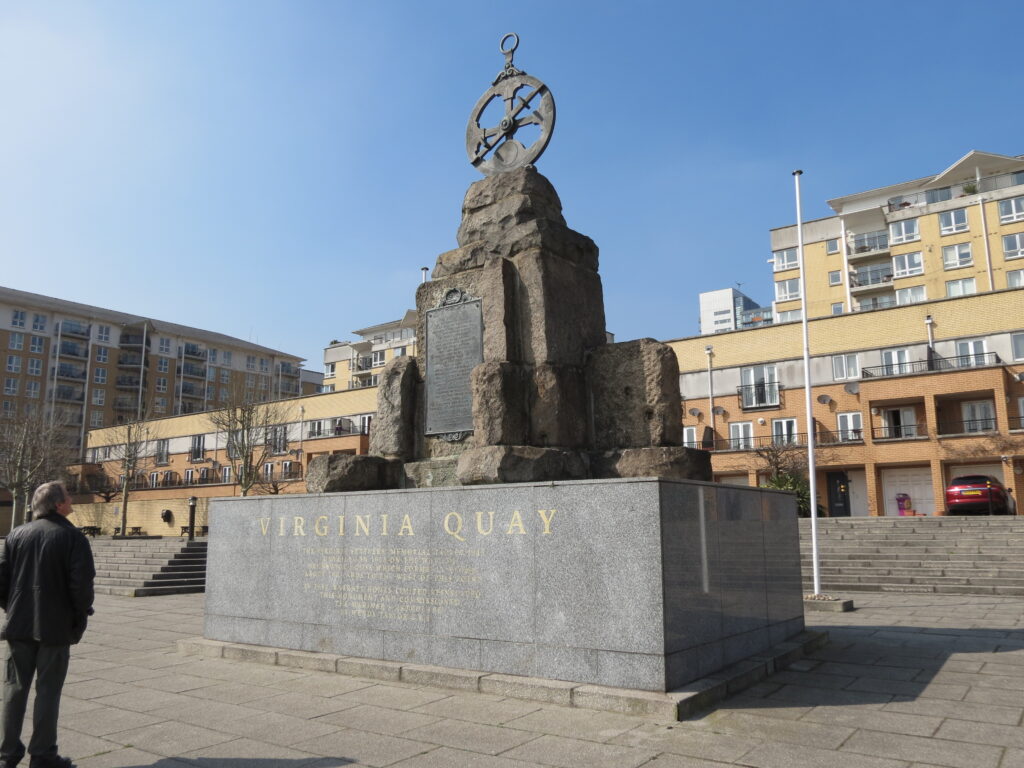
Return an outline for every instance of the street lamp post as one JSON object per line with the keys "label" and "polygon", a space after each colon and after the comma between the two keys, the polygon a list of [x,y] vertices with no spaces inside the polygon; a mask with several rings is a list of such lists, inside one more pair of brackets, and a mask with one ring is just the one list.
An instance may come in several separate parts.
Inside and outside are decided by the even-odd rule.
{"label": "street lamp post", "polygon": [[190,496],[188,500],[189,514],[189,523],[188,540],[193,541],[195,537],[195,521],[197,498],[194,496]]}

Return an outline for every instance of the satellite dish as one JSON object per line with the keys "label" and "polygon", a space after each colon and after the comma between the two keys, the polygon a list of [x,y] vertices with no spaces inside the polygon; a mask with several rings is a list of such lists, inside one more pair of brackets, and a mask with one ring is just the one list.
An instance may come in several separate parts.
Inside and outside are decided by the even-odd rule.
{"label": "satellite dish", "polygon": [[817,402],[824,405],[830,403],[833,399],[827,394],[822,394],[817,397]]}
{"label": "satellite dish", "polygon": [[849,394],[855,395],[859,393],[859,382],[851,382],[844,385],[844,390]]}
{"label": "satellite dish", "polygon": [[717,415],[723,415],[725,414],[725,410],[723,407],[719,406],[714,406],[712,410],[713,413]]}
{"label": "satellite dish", "polygon": [[690,408],[688,412],[690,416],[697,417],[701,416],[701,412],[699,409],[695,408]]}

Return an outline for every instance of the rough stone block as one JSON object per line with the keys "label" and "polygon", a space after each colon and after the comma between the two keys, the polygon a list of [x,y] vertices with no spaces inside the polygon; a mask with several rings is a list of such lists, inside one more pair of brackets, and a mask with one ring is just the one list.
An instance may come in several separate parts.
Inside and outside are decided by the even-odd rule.
{"label": "rough stone block", "polygon": [[438,458],[415,462],[408,462],[403,465],[404,477],[404,488],[421,488],[455,486],[459,484],[456,476],[457,460],[456,456],[447,458]]}
{"label": "rough stone block", "polygon": [[586,371],[588,388],[591,394],[594,447],[598,450],[678,445],[682,442],[682,414],[678,363],[674,350],[650,338],[635,341],[605,345],[593,350],[587,362]]}
{"label": "rough stone block", "polygon": [[[530,423],[529,444],[548,447],[580,448],[585,447],[587,438],[586,419],[586,389],[582,367],[555,365],[543,363],[534,367],[531,384],[529,415]],[[528,442],[522,439],[519,443]]]}
{"label": "rough stone block", "polygon": [[486,241],[480,240],[446,252],[439,255],[430,277],[435,280],[469,270],[482,268],[487,260],[494,257]]}
{"label": "rough stone block", "polygon": [[527,401],[529,372],[523,365],[506,362],[485,362],[475,367],[471,374],[473,406],[474,443],[478,445],[521,445],[528,443],[529,429],[529,417],[524,405]]}
{"label": "rough stone block", "polygon": [[414,419],[415,387],[418,376],[416,358],[404,356],[392,360],[385,367],[380,376],[377,397],[377,410],[370,436],[370,453],[379,456],[406,460],[411,459],[414,441]]}
{"label": "rough stone block", "polygon": [[591,476],[598,478],[659,477],[664,479],[712,481],[712,475],[710,454],[705,451],[677,446],[635,448],[591,454]]}
{"label": "rough stone block", "polygon": [[461,485],[547,481],[586,478],[588,471],[587,462],[582,454],[574,451],[528,446],[486,446],[467,450],[459,456],[457,474]]}
{"label": "rough stone block", "polygon": [[504,173],[492,175],[473,183],[466,192],[462,208],[463,216],[472,215],[481,209],[489,207],[512,195],[525,195],[535,201],[535,207],[538,215],[557,220],[561,217],[561,202],[555,189],[548,179],[542,175],[533,167],[523,167]]}
{"label": "rough stone block", "polygon": [[309,493],[326,493],[344,491],[378,490],[386,487],[393,474],[393,470],[387,460],[378,456],[362,455],[325,455],[316,457],[309,462],[306,484]]}

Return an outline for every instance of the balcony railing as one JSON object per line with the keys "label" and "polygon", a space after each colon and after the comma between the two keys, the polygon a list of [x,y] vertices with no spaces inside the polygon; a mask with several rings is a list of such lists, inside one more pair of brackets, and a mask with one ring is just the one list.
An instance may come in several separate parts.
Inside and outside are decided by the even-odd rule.
{"label": "balcony railing", "polygon": [[86,380],[86,372],[84,368],[80,368],[76,366],[61,364],[56,368],[56,376],[59,378],[82,380]]}
{"label": "balcony railing", "polygon": [[1009,426],[1009,430],[1020,430],[1024,429],[1024,416],[1012,416],[1008,418]]}
{"label": "balcony railing", "polygon": [[889,249],[889,239],[887,231],[881,230],[872,232],[854,235],[852,242],[847,249],[848,256],[860,256],[884,252]]}
{"label": "balcony railing", "polygon": [[67,387],[57,387],[55,391],[55,399],[66,402],[84,402],[84,392],[82,391]]}
{"label": "balcony railing", "polygon": [[84,359],[88,359],[88,348],[84,345],[73,342],[62,341],[59,346],[59,355],[62,357],[74,357]]}
{"label": "balcony railing", "polygon": [[[772,447],[792,446],[799,447],[807,445],[807,433],[794,433],[784,435],[780,434],[776,435],[723,438],[715,439],[710,447],[700,442],[689,446],[717,452],[730,451],[752,451]],[[858,443],[863,442],[863,430],[846,430],[831,432],[817,432],[815,439],[816,445],[836,445],[846,443]]]}
{"label": "balcony railing", "polygon": [[944,420],[940,422],[938,432],[939,436],[958,435],[991,432],[996,430],[996,419],[993,417],[987,418],[968,420]]}
{"label": "balcony railing", "polygon": [[291,377],[295,377],[299,376],[299,369],[289,363],[279,363],[279,370],[282,375]]}
{"label": "balcony railing", "polygon": [[197,359],[206,360],[207,354],[205,349],[196,344],[190,343],[183,344],[183,353],[184,357]]}
{"label": "balcony railing", "polygon": [[893,269],[891,265],[880,265],[882,266],[870,267],[856,270],[850,277],[850,283],[851,287],[865,287],[886,284],[891,282],[893,278]]}
{"label": "balcony railing", "polygon": [[363,356],[365,357],[354,358],[349,361],[349,370],[358,372],[371,370],[373,366],[371,356]]}
{"label": "balcony railing", "polygon": [[206,372],[204,367],[195,365],[191,363],[186,362],[180,368],[182,375],[190,377],[204,379],[206,378]]}
{"label": "balcony railing", "polygon": [[1024,172],[1005,173],[962,182],[948,187],[923,191],[917,193],[890,198],[887,207],[889,212],[965,197],[979,193],[993,191],[1019,185],[1024,185]]}
{"label": "balcony railing", "polygon": [[115,386],[120,389],[137,389],[140,384],[140,380],[138,377],[126,376],[117,376]]}
{"label": "balcony railing", "polygon": [[142,334],[122,333],[119,340],[120,347],[124,347],[128,346],[141,347],[145,342],[145,346],[149,347],[149,337]]}
{"label": "balcony railing", "polygon": [[872,427],[872,438],[874,441],[915,439],[927,437],[927,431],[924,425],[918,424],[903,424],[889,426],[885,425]]}
{"label": "balcony railing", "polygon": [[1000,365],[1002,361],[997,353],[978,353],[978,354],[947,358],[936,357],[930,360],[900,362],[887,365],[867,367],[862,369],[861,373],[863,378],[900,376],[925,372],[953,370]]}
{"label": "balcony railing", "polygon": [[295,480],[302,479],[302,467],[299,465],[294,465],[286,470],[282,469],[280,476],[280,479],[285,480]]}
{"label": "balcony railing", "polygon": [[878,296],[868,299],[863,299],[859,301],[858,305],[854,310],[858,312],[868,311],[896,306],[899,304],[894,296]]}
{"label": "balcony railing", "polygon": [[739,326],[742,328],[750,328],[773,325],[773,314],[771,308],[760,308],[755,310],[747,310],[740,313],[739,320]]}
{"label": "balcony railing", "polygon": [[744,385],[737,388],[742,409],[772,408],[780,406],[780,396],[781,386],[776,382],[762,382],[751,385]]}
{"label": "balcony railing", "polygon": [[136,412],[138,408],[138,401],[134,398],[119,398],[114,398],[113,406],[115,410]]}
{"label": "balcony railing", "polygon": [[65,320],[57,323],[57,328],[58,332],[61,337],[72,336],[86,338],[90,337],[90,325],[75,321]]}
{"label": "balcony railing", "polygon": [[368,428],[363,428],[359,423],[349,422],[350,423],[320,426],[310,426],[307,432],[306,437],[310,439],[368,434]]}
{"label": "balcony railing", "polygon": [[205,387],[198,387],[190,383],[182,382],[181,387],[181,395],[187,397],[194,397],[201,398],[205,396]]}
{"label": "balcony railing", "polygon": [[118,358],[118,366],[125,368],[139,368],[143,363],[143,359],[141,355],[137,354],[120,354]]}
{"label": "balcony railing", "polygon": [[950,358],[935,358],[933,361],[935,370],[941,370],[958,369],[976,367],[983,367],[1001,364],[1001,360],[997,353],[981,353]]}

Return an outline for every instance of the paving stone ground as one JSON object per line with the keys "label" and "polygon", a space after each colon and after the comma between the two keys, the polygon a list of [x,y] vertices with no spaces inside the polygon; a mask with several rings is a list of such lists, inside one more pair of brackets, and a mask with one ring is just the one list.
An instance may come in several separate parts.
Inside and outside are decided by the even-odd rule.
{"label": "paving stone ground", "polygon": [[633,768],[721,768],[728,765],[774,768],[1024,768],[1024,597],[852,594],[858,610],[845,614],[808,613],[808,625],[829,630],[832,644],[703,715],[678,724],[531,702],[347,677],[334,674],[177,654],[174,641],[201,634],[203,595],[140,598],[98,596],[96,614],[83,643],[74,648],[61,713],[60,748],[83,768],[332,768],[336,766],[395,766],[399,768]]}

